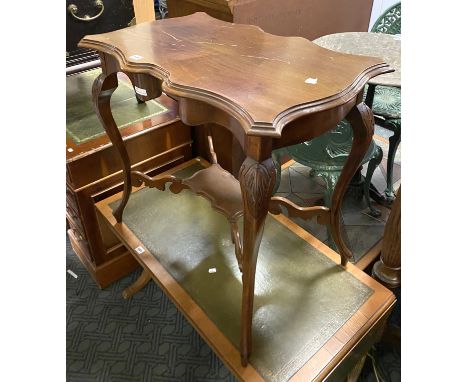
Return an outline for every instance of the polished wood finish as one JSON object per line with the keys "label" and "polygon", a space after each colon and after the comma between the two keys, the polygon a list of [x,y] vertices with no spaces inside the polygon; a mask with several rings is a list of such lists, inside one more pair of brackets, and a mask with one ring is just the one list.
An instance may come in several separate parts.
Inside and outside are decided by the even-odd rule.
{"label": "polished wood finish", "polygon": [[[235,177],[216,163],[209,165],[211,164],[200,158],[200,161],[206,168],[197,172],[187,179],[180,179],[172,175],[165,174],[160,176],[152,177],[137,171],[132,171],[132,185],[138,187],[143,184],[148,187],[157,189],[164,191],[167,183],[171,183],[169,190],[176,194],[180,192],[184,189],[189,189],[194,193],[203,197],[210,201],[212,208],[225,216],[230,224],[232,241],[235,245],[235,254],[238,261],[239,268],[242,272],[243,266],[243,246],[238,229],[238,220],[243,214],[243,201],[241,193],[241,187]],[[209,146],[211,145],[212,159],[216,162],[216,155],[212,149],[211,136],[208,136]],[[126,204],[121,203],[119,209]]]}
{"label": "polished wood finish", "polygon": [[242,277],[243,291],[242,295],[241,332],[241,356],[243,365],[247,365],[249,356],[252,348],[251,338],[253,306],[255,282],[255,275],[258,252],[263,232],[265,220],[268,210],[268,205],[273,189],[275,182],[275,168],[272,157],[262,161],[260,153],[254,158],[247,156],[241,167],[239,174],[239,179],[241,187],[244,210],[243,251],[242,258]]}
{"label": "polished wood finish", "polygon": [[342,256],[341,263],[343,266],[353,256],[343,238],[342,231],[343,226],[342,221],[341,208],[342,200],[350,181],[359,168],[363,158],[371,142],[374,131],[374,119],[372,111],[366,104],[361,102],[353,107],[347,118],[350,123],[353,130],[353,141],[350,153],[335,187],[332,197],[330,219],[331,219],[330,228],[331,235]]}
{"label": "polished wood finish", "polygon": [[136,281],[128,287],[122,292],[122,296],[124,299],[128,299],[132,297],[133,295],[139,291],[151,281],[152,279],[151,273],[145,269],[144,269]]}
{"label": "polished wood finish", "polygon": [[354,265],[360,269],[364,271],[371,264],[375,261],[380,254],[381,253],[382,243],[382,239],[379,239],[376,244],[370,248],[368,252],[359,259]]}
{"label": "polished wood finish", "polygon": [[[346,265],[352,254],[342,237],[340,208],[346,187],[362,161],[373,134],[373,115],[361,101],[364,84],[374,76],[391,71],[388,65],[377,58],[347,55],[326,50],[301,38],[289,38],[270,35],[253,26],[231,24],[214,19],[202,12],[190,16],[146,23],[122,30],[94,36],[87,36],[80,42],[80,46],[99,50],[104,71],[93,86],[93,97],[96,111],[111,140],[119,153],[123,169],[125,184],[122,200],[114,214],[117,222],[122,223],[122,214],[131,192],[132,173],[125,147],[110,110],[110,97],[117,84],[116,73],[120,71],[127,73],[134,84],[144,90],[146,100],[161,96],[161,91],[178,100],[180,118],[188,125],[216,124],[229,130],[237,141],[239,150],[245,154],[238,176],[243,201],[244,227],[241,262],[243,286],[241,326],[241,350],[242,362],[245,366],[251,350],[251,324],[256,262],[275,177],[272,149],[311,139],[333,128],[343,117],[348,116],[354,132],[353,146],[335,190],[329,215],[332,236],[340,251],[342,265]],[[172,191],[185,185],[170,177]],[[133,178],[134,186],[146,179],[135,172]],[[155,186],[165,185],[166,179],[157,179]],[[220,193],[211,197],[225,199]],[[213,184],[204,189],[213,190]],[[210,180],[216,187],[221,185]]]}
{"label": "polished wood finish", "polygon": [[[108,250],[110,260],[106,261],[100,265],[96,265],[93,257],[88,248],[88,243],[76,235],[79,235],[74,229],[70,228],[67,232],[72,249],[78,257],[96,283],[100,288],[104,288],[136,269],[138,265],[133,256],[127,251],[123,245]],[[116,256],[116,251],[122,252]]]}
{"label": "polished wood finish", "polygon": [[[299,217],[303,219],[309,219],[317,216],[317,223],[327,225],[329,217],[327,208],[322,206],[305,207],[301,207],[290,201],[290,200],[283,197],[277,197],[275,196],[270,199],[269,212],[275,215],[282,213],[284,208],[287,212],[288,218]],[[380,238],[358,261],[354,263],[354,266],[363,271],[379,257],[382,247],[382,238]],[[281,169],[282,171],[297,162],[291,159],[281,165]],[[381,211],[383,212],[383,216],[388,216],[390,211],[386,207],[380,206]],[[378,139],[388,144],[388,141],[378,135],[374,135],[374,139]]]}
{"label": "polished wood finish", "polygon": [[[70,226],[68,234],[74,250],[100,288],[104,288],[113,282],[119,279],[135,269],[137,264],[133,258],[106,225],[102,223],[100,216],[96,214],[94,203],[122,190],[122,171],[119,171],[110,176],[101,178],[79,189],[73,189],[67,183],[67,220]],[[144,162],[135,164],[132,167],[153,175],[183,162],[191,156],[190,146],[188,142],[187,146],[159,155]],[[94,155],[95,162],[103,159],[100,155]],[[140,139],[148,139],[149,137],[141,136]]]}
{"label": "polished wood finish", "polygon": [[151,21],[155,20],[155,16],[154,1],[152,0],[133,0],[133,4],[136,22],[138,24],[145,22]]}
{"label": "polished wood finish", "polygon": [[[66,141],[66,145],[67,149],[66,154],[67,166],[86,166],[86,171],[72,170],[73,184],[77,187],[85,186],[94,180],[121,170],[119,159],[115,154],[108,136],[104,134],[87,141],[83,142],[79,144],[75,143],[71,137],[67,136]],[[179,135],[186,136],[182,131],[187,128],[180,120],[178,113],[178,105],[176,101],[164,95],[158,98],[158,102],[169,110],[162,114],[157,115],[121,128],[119,130],[124,141],[126,141],[127,150],[131,158],[135,157],[137,162],[143,161],[146,157],[144,152],[151,149],[155,150],[163,148],[167,139],[174,141],[174,137],[164,139],[153,137],[154,142],[138,141],[137,137],[144,135],[150,132],[154,135],[157,130],[164,126],[170,125],[174,124],[173,129],[177,130]],[[102,166],[97,166],[92,158],[92,154],[99,152],[106,156],[102,159],[106,164]],[[129,82],[129,78],[123,74],[119,73],[119,80],[125,81]],[[133,145],[137,141],[137,146]],[[84,163],[87,159],[89,162]]]}
{"label": "polished wood finish", "polygon": [[374,264],[372,273],[373,277],[389,288],[398,288],[401,284],[401,185],[392,206],[391,212],[385,227],[380,260]]}
{"label": "polished wood finish", "polygon": [[317,221],[319,224],[328,225],[330,224],[330,219],[329,208],[322,206],[302,207],[297,205],[288,199],[281,197],[277,197],[275,196],[270,199],[269,208],[269,212],[276,215],[280,214],[282,212],[280,207],[283,206],[288,213],[288,217],[298,217],[307,220],[313,217],[317,216]]}
{"label": "polished wood finish", "polygon": [[[66,186],[67,220],[70,227],[68,233],[73,249],[100,288],[104,288],[137,268],[137,263],[117,238],[101,220],[100,216],[96,214],[94,203],[122,189],[122,169],[109,138],[105,134],[78,145],[71,138],[67,137],[66,164]],[[125,146],[131,160],[131,166],[133,170],[153,175],[183,162],[192,156],[190,128],[181,122],[177,113],[177,102],[163,95],[157,100],[170,111],[119,129],[125,141]]]}
{"label": "polished wood finish", "polygon": [[[365,302],[355,313],[306,363],[302,368],[297,371],[290,381],[321,381],[325,380],[334,381],[343,380],[356,362],[361,359],[376,341],[395,302],[395,296],[379,283],[350,263],[345,270],[371,288],[373,292]],[[124,223],[118,223],[109,205],[123,197],[121,192],[97,203],[97,208],[114,232],[129,249],[145,271],[150,273],[153,280],[157,283],[221,359],[240,381],[251,381],[266,382],[249,362],[246,366],[240,361],[239,352],[189,295],[167,271],[162,265]],[[340,256],[334,251],[283,215],[276,215],[275,218],[299,237],[318,249],[325,255],[335,262],[340,262]],[[167,176],[198,162],[195,158],[160,175]],[[144,252],[134,250],[139,247],[143,248]],[[135,192],[140,188],[134,188]]]}
{"label": "polished wood finish", "polygon": [[[150,75],[161,81],[164,92],[179,99],[181,119],[187,124],[196,125],[210,121],[220,124],[231,130],[245,149],[245,135],[280,138],[286,125],[299,117],[351,103],[340,114],[346,115],[356,101],[357,96],[366,82],[374,76],[392,71],[388,65],[376,58],[343,54],[327,50],[300,38],[286,38],[267,34],[253,26],[229,24],[213,19],[200,12],[190,16],[145,23],[106,34],[83,37],[79,46],[96,49],[111,56],[105,58],[108,77],[117,71],[144,73]],[[308,78],[318,79],[316,84],[306,83]],[[247,81],[245,73],[249,73]]]}

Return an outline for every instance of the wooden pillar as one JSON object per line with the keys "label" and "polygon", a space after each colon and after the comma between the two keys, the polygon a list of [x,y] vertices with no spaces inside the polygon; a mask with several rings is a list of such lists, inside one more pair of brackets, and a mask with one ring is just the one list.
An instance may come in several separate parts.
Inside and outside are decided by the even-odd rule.
{"label": "wooden pillar", "polygon": [[144,22],[151,21],[155,20],[154,0],[133,0],[134,11],[136,20],[136,24]]}
{"label": "wooden pillar", "polygon": [[388,288],[397,288],[401,283],[401,185],[393,203],[391,212],[385,227],[380,260],[374,264],[372,276]]}

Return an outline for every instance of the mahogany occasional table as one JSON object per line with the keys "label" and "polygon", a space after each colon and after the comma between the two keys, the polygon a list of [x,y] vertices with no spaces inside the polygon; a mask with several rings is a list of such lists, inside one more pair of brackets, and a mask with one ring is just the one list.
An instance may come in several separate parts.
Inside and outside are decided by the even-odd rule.
{"label": "mahogany occasional table", "polygon": [[[346,187],[359,166],[373,136],[374,122],[372,111],[362,102],[363,86],[373,77],[393,70],[379,58],[348,55],[327,50],[298,37],[281,37],[268,34],[254,26],[233,24],[215,19],[201,12],[188,16],[149,22],[109,33],[84,37],[78,46],[97,50],[100,54],[103,73],[94,81],[93,98],[96,111],[106,131],[121,157],[125,181],[122,201],[114,213],[117,222],[122,222],[122,215],[133,186],[145,185],[163,190],[168,182],[172,192],[177,193],[184,189],[189,189],[211,201],[212,207],[226,216],[229,222],[243,283],[240,348],[242,364],[247,365],[250,352],[255,276],[257,257],[267,213],[279,214],[284,206],[291,216],[299,216],[306,219],[316,216],[319,223],[328,225],[341,256],[341,265],[345,265],[352,254],[341,237],[340,208]],[[217,164],[215,151],[208,134],[212,165],[183,180],[170,175],[151,177],[137,171],[131,171],[128,155],[110,109],[110,99],[117,86],[117,72],[124,72],[129,76],[140,99],[146,101],[159,97],[163,92],[178,101],[180,117],[184,123],[192,126],[213,123],[229,130],[236,139],[243,155],[237,155],[242,162],[238,180]],[[284,198],[271,196],[275,180],[275,171],[271,150],[309,140],[335,127],[346,116],[353,127],[354,138],[352,149],[333,194],[331,208],[315,207],[302,208]],[[243,236],[238,233],[237,221],[243,215]],[[149,280],[143,275],[139,287]]]}

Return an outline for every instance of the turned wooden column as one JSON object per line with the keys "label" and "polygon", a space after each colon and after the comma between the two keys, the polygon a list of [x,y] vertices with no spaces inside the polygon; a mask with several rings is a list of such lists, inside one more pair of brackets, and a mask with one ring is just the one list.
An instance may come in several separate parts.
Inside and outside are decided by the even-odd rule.
{"label": "turned wooden column", "polygon": [[401,185],[400,187],[395,200],[393,203],[390,215],[385,227],[380,260],[374,264],[372,276],[387,287],[390,288],[397,288],[401,283]]}

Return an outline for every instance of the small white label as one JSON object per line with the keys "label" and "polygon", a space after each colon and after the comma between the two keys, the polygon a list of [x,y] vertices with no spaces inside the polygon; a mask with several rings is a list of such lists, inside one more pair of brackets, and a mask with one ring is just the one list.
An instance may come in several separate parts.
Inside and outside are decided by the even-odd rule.
{"label": "small white label", "polygon": [[146,251],[145,250],[143,247],[139,246],[135,248],[135,251],[139,254],[141,254]]}
{"label": "small white label", "polygon": [[147,96],[147,92],[146,89],[144,89],[140,88],[136,86],[134,87],[135,91],[138,95]]}
{"label": "small white label", "polygon": [[68,273],[76,279],[79,277],[74,273],[74,272],[69,269],[68,271],[67,269],[67,273]]}
{"label": "small white label", "polygon": [[73,152],[74,151],[73,148],[68,148],[67,151],[69,152]]}
{"label": "small white label", "polygon": [[317,84],[318,79],[316,78],[312,78],[310,77],[306,79],[305,82],[305,83],[310,84]]}
{"label": "small white label", "polygon": [[216,273],[217,269],[216,271],[216,268],[211,268],[207,271],[210,273]]}
{"label": "small white label", "polygon": [[133,60],[141,60],[143,57],[139,55],[135,55],[137,54],[130,56],[129,58]]}

